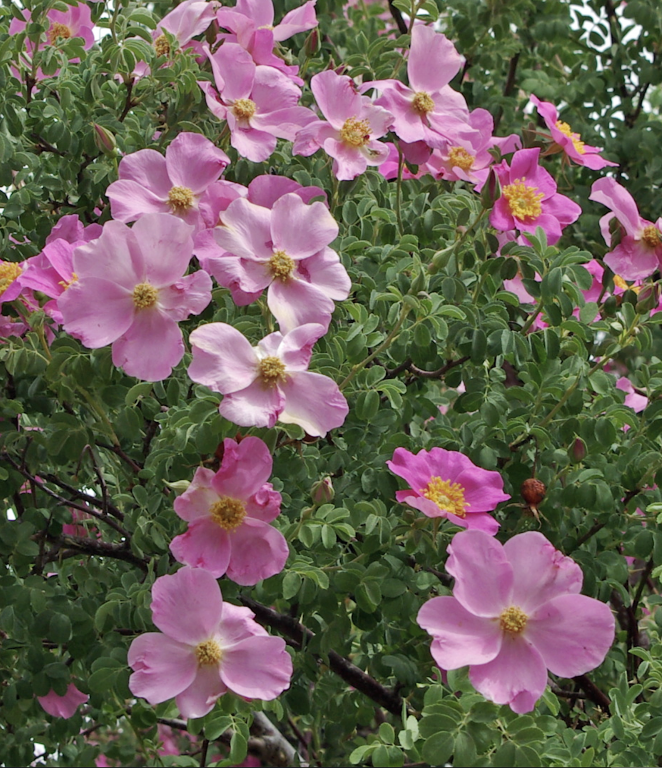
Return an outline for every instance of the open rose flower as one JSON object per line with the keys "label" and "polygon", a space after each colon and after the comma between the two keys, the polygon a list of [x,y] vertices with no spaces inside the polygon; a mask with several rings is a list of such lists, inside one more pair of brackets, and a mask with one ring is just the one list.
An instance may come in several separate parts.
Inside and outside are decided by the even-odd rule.
{"label": "open rose flower", "polygon": [[428,451],[423,449],[415,455],[403,448],[396,448],[392,460],[386,462],[391,472],[405,479],[410,486],[410,490],[396,491],[396,499],[422,512],[428,517],[435,518],[443,517],[461,527],[481,529],[494,536],[500,525],[488,512],[493,511],[498,504],[512,498],[503,492],[503,480],[498,472],[481,469],[462,453],[435,447]]}
{"label": "open rose flower", "polygon": [[89,696],[78,690],[74,684],[70,683],[65,694],[61,696],[56,693],[52,689],[46,696],[36,697],[42,707],[46,712],[54,717],[58,717],[66,719],[73,717],[79,706],[89,700]]}
{"label": "open rose flower", "polygon": [[129,680],[130,692],[156,705],[174,697],[183,718],[199,718],[211,711],[217,699],[229,690],[239,696],[249,699],[272,700],[289,687],[292,671],[292,662],[282,638],[272,637],[252,619],[254,615],[249,609],[224,602],[216,579],[206,570],[186,566],[173,575],[161,576],[153,584],[151,606],[154,624],[162,633],[146,633],[133,640],[128,653],[128,662],[134,671]]}
{"label": "open rose flower", "polygon": [[241,426],[273,427],[277,421],[299,424],[309,435],[323,436],[330,430],[343,424],[349,409],[346,401],[335,382],[326,376],[308,371],[313,345],[325,332],[324,326],[313,324],[303,325],[284,335],[278,332],[270,334],[253,347],[240,331],[225,323],[211,323],[198,328],[189,335],[194,357],[187,371],[191,379],[223,394],[224,398],[219,407],[220,415]]}
{"label": "open rose flower", "polygon": [[177,561],[205,569],[217,578],[225,574],[232,580],[242,585],[250,586],[281,571],[289,554],[288,545],[283,535],[270,524],[280,513],[281,495],[267,482],[272,470],[272,457],[265,443],[257,437],[246,437],[239,444],[228,438],[224,439],[222,464],[216,474],[205,468],[198,468],[190,487],[175,500],[174,507],[177,514],[189,523],[188,531],[172,539],[170,547]]}
{"label": "open rose flower", "polygon": [[586,673],[602,663],[614,639],[615,622],[611,610],[602,602],[580,594],[583,576],[580,566],[560,552],[539,532],[527,532],[514,536],[503,545],[482,531],[475,530],[458,533],[449,545],[446,569],[455,579],[453,595],[433,598],[421,607],[417,620],[420,626],[432,635],[431,653],[437,664],[446,671],[469,666],[469,678],[473,686],[488,699],[498,704],[508,704],[515,713],[532,711],[547,686],[547,670],[562,677],[569,678]]}

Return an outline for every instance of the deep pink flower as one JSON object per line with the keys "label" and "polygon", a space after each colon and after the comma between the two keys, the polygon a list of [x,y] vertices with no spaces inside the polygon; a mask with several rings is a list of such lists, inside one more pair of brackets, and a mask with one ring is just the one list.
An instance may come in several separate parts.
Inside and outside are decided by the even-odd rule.
{"label": "deep pink flower", "polygon": [[573,132],[567,122],[559,121],[557,108],[551,103],[542,101],[532,94],[530,99],[536,107],[550,131],[555,144],[563,150],[567,156],[576,163],[587,167],[593,170],[601,169],[607,166],[617,166],[618,164],[607,160],[599,156],[602,150],[584,143],[579,134]]}
{"label": "deep pink flower", "polygon": [[21,278],[27,266],[27,261],[19,262],[0,261],[0,302],[7,302],[16,299],[21,293],[23,286]]}
{"label": "deep pink flower", "polygon": [[70,683],[64,696],[60,696],[52,690],[45,696],[36,697],[42,707],[46,712],[54,717],[59,717],[67,719],[71,718],[76,712],[79,706],[89,700],[89,696],[79,691],[73,683]]}
{"label": "deep pink flower", "polygon": [[197,81],[205,95],[209,109],[218,118],[226,121],[231,133],[231,145],[243,156],[254,162],[262,162],[272,154],[279,138],[292,141],[299,130],[316,118],[314,112],[297,104],[302,92],[288,77],[273,67],[256,65],[250,55],[236,43],[225,43],[213,54],[205,48],[211,63],[215,84],[205,81]]}
{"label": "deep pink flower", "polygon": [[375,105],[369,98],[359,94],[351,77],[338,75],[334,70],[327,70],[314,76],[311,81],[311,88],[319,108],[326,120],[315,120],[297,133],[292,153],[309,156],[321,148],[334,159],[333,172],[339,180],[350,180],[365,172],[368,165],[379,166],[388,159],[389,149],[386,144],[376,140],[386,134],[393,122],[393,117],[389,111]]}
{"label": "deep pink flower", "polygon": [[211,300],[211,281],[207,273],[201,270],[185,276],[192,254],[192,228],[179,219],[168,214],[148,213],[141,217],[131,229],[119,221],[107,222],[99,239],[77,248],[73,255],[73,267],[78,279],[58,298],[58,305],[63,317],[65,330],[80,339],[88,348],[99,348],[112,343],[113,364],[123,368],[128,375],[155,382],[167,377],[184,354],[182,335],[177,323],[203,310]]}
{"label": "deep pink flower", "polygon": [[495,229],[503,231],[516,230],[525,233],[535,233],[536,227],[542,227],[547,236],[548,244],[554,244],[560,239],[563,228],[577,220],[581,212],[581,207],[567,197],[557,193],[557,186],[552,176],[538,165],[540,148],[520,150],[513,155],[510,167],[505,160],[493,166],[501,184],[502,194],[495,204],[490,216],[490,222]]}
{"label": "deep pink flower", "polygon": [[248,436],[238,443],[228,437],[224,441],[224,451],[220,469],[215,473],[205,468],[198,468],[190,487],[173,502],[176,513],[190,524],[187,531],[173,539],[169,548],[179,562],[206,569],[216,577],[224,575],[241,585],[251,586],[282,571],[289,554],[288,545],[283,535],[270,524],[280,513],[281,495],[267,482],[272,470],[272,457],[265,443],[258,438]]}
{"label": "deep pink flower", "polygon": [[185,566],[176,573],[158,578],[153,585],[151,606],[154,624],[162,633],[146,633],[133,640],[128,653],[128,662],[134,671],[129,680],[130,692],[154,705],[174,697],[183,718],[201,718],[210,711],[219,697],[228,691],[249,699],[272,700],[289,687],[292,671],[292,662],[282,638],[269,636],[263,628],[252,619],[254,615],[249,609],[224,602],[216,579],[207,570]]}
{"label": "deep pink flower", "polygon": [[539,532],[517,534],[503,545],[482,531],[475,530],[458,533],[449,545],[446,569],[455,579],[453,595],[433,598],[422,606],[416,621],[433,636],[431,654],[441,668],[451,670],[469,665],[469,678],[473,686],[488,699],[498,704],[508,704],[515,713],[531,712],[546,688],[548,668],[553,674],[569,678],[586,673],[602,663],[614,639],[615,622],[611,610],[602,602],[580,594],[583,576],[579,566],[560,552]]}
{"label": "deep pink flower", "polygon": [[179,134],[167,149],[164,157],[157,151],[150,149],[140,150],[123,158],[119,165],[119,180],[109,186],[106,193],[110,200],[112,217],[128,224],[146,213],[170,213],[182,219],[199,230],[205,226],[198,208],[200,198],[212,183],[216,181],[230,161],[226,154],[215,146],[210,140],[199,134],[183,132]]}
{"label": "deep pink flower", "polygon": [[346,401],[333,380],[323,375],[307,371],[314,343],[324,334],[324,326],[312,324],[303,325],[283,336],[280,332],[269,334],[254,348],[238,330],[224,323],[212,323],[199,327],[191,333],[190,340],[194,357],[187,373],[191,379],[225,395],[218,409],[222,416],[241,426],[273,427],[277,421],[299,424],[309,435],[323,436],[330,430],[343,424],[349,409]]}
{"label": "deep pink flower", "polygon": [[396,500],[415,508],[432,518],[444,518],[461,527],[478,528],[494,536],[500,525],[488,512],[494,510],[498,504],[512,498],[503,492],[503,480],[498,472],[481,469],[462,453],[435,447],[429,450],[420,450],[416,455],[403,448],[396,448],[392,460],[386,462],[391,472],[405,479],[410,486],[410,490],[396,491]]}
{"label": "deep pink flower", "polygon": [[[612,212],[602,217],[600,221],[601,232],[611,251],[604,256],[604,261],[614,273],[627,280],[638,280],[647,277],[657,270],[662,263],[662,217],[655,224],[641,217],[636,204],[629,192],[612,178],[601,178],[593,184],[589,198],[610,208]],[[615,217],[621,226],[616,233],[612,234],[612,221]]]}
{"label": "deep pink flower", "polygon": [[62,324],[62,315],[57,304],[57,300],[71,284],[77,280],[77,276],[73,270],[73,257],[74,249],[86,242],[71,243],[63,239],[52,240],[47,243],[41,253],[27,260],[25,270],[19,279],[21,285],[41,292],[53,300],[46,303],[43,308],[58,324]]}

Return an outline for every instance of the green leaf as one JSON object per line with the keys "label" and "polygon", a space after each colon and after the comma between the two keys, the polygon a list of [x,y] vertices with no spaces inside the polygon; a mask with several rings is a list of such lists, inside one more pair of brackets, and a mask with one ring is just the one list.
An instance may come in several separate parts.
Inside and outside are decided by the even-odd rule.
{"label": "green leaf", "polygon": [[[423,747],[422,754],[425,761],[432,766],[443,766],[449,759],[454,752],[455,740],[453,734],[441,732],[431,736],[425,743]],[[458,761],[457,765],[462,765]]]}

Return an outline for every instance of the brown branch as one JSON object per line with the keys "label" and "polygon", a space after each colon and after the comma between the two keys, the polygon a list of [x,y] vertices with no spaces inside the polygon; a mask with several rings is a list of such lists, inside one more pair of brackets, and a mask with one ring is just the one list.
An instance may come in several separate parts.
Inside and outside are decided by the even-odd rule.
{"label": "brown branch", "polygon": [[[395,692],[386,688],[351,662],[331,649],[328,653],[328,663],[330,669],[347,683],[374,701],[395,716],[400,717],[402,713],[403,699]],[[292,617],[279,613],[255,601],[249,597],[242,595],[238,599],[253,611],[258,621],[264,625],[272,627],[282,634],[294,640],[297,645],[302,646],[316,636],[313,632]]]}
{"label": "brown branch", "polygon": [[603,691],[600,690],[590,679],[587,675],[580,675],[573,678],[579,685],[585,693],[587,698],[599,706],[608,714],[610,714],[610,700]]}
{"label": "brown branch", "polygon": [[133,472],[136,473],[140,472],[144,467],[127,455],[119,445],[111,445],[98,441],[95,443],[99,448],[103,448],[114,453],[130,466]]}
{"label": "brown branch", "polygon": [[59,537],[48,537],[50,541],[54,541],[55,546],[43,555],[43,563],[53,562],[61,558],[65,559],[73,557],[78,557],[82,554],[112,558],[127,562],[147,572],[149,560],[136,555],[123,544],[105,542],[101,540],[67,535]]}
{"label": "brown branch", "polygon": [[449,371],[458,366],[463,364],[470,359],[470,356],[463,357],[446,363],[441,367],[433,371],[428,371],[417,367],[409,358],[393,369],[386,369],[386,374],[385,378],[389,379],[394,378],[402,372],[407,371],[417,377],[433,379],[443,377]]}
{"label": "brown branch", "polygon": [[389,11],[392,17],[395,22],[400,34],[407,34],[409,30],[405,21],[399,9],[395,7],[392,0],[388,0]]}
{"label": "brown branch", "polygon": [[127,90],[126,98],[123,110],[121,114],[118,118],[119,122],[123,122],[127,116],[129,112],[136,104],[132,98],[132,92],[135,79],[131,78],[125,83]]}
{"label": "brown branch", "polygon": [[[71,494],[84,501],[88,504],[99,508],[103,510],[104,506],[103,500],[85,493],[66,483],[56,476],[51,474],[45,474],[41,476],[49,482],[57,485]],[[124,520],[124,513],[122,512],[110,502],[106,502],[105,506],[110,514],[120,520]]]}

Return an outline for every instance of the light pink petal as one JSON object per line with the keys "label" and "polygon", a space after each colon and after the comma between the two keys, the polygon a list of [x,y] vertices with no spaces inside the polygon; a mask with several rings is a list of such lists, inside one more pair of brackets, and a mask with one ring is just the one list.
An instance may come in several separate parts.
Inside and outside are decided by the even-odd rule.
{"label": "light pink petal", "polygon": [[126,223],[132,222],[144,214],[157,213],[168,214],[170,210],[165,198],[159,196],[146,187],[133,180],[119,180],[114,182],[107,188],[106,193],[110,200],[111,206],[111,212],[114,219]]}
{"label": "light pink petal", "polygon": [[227,573],[228,578],[243,586],[251,586],[282,571],[289,555],[289,548],[283,534],[274,527],[263,521],[251,518],[245,518],[243,524],[230,534],[230,538],[232,550]]}
{"label": "light pink petal", "polygon": [[87,278],[84,282],[80,281],[71,285],[58,299],[58,307],[63,316],[63,324],[66,331],[80,339],[88,348],[100,348],[117,340],[130,328],[134,320],[135,309],[131,293],[116,283],[94,278]]}
{"label": "light pink petal", "polygon": [[273,25],[274,17],[274,10],[272,0],[237,0],[235,11],[251,19],[256,27],[269,27]]}
{"label": "light pink petal", "polygon": [[220,285],[230,289],[232,293],[233,301],[239,306],[244,306],[251,303],[257,299],[265,288],[273,281],[273,276],[267,262],[237,257],[230,253],[221,250],[222,256],[207,258],[206,267]]}
{"label": "light pink petal", "polygon": [[144,260],[144,273],[139,275],[140,281],[146,281],[158,288],[169,285],[183,276],[187,269],[192,256],[193,242],[192,238],[193,228],[175,216],[161,213],[145,215],[136,222],[132,230],[140,245]]}
{"label": "light pink petal", "polygon": [[230,690],[243,697],[253,699],[270,700],[276,697],[289,687],[292,674],[292,661],[285,648],[285,641],[281,638],[265,636],[248,638],[231,648],[225,650],[221,670],[221,678]]}
{"label": "light pink petal", "polygon": [[252,435],[243,439],[238,443],[229,438],[225,439],[223,445],[223,458],[219,469],[212,479],[212,487],[219,496],[227,496],[244,501],[258,492],[271,476],[273,464],[272,456],[266,444],[260,439]]}
{"label": "light pink petal", "polygon": [[310,156],[322,147],[325,140],[329,138],[338,138],[339,134],[337,130],[332,125],[325,121],[318,120],[311,123],[298,132],[294,141],[292,149],[292,154],[297,155]]}
{"label": "light pink petal", "polygon": [[161,703],[175,696],[188,687],[195,678],[197,663],[193,648],[188,644],[183,644],[161,633],[146,633],[134,639],[128,651],[128,664],[134,671],[129,680],[129,688],[135,696],[147,699],[153,705]]}
{"label": "light pink petal", "polygon": [[659,249],[651,249],[641,242],[637,241],[626,235],[621,242],[610,252],[605,255],[604,262],[613,272],[626,280],[641,280],[653,274],[660,266],[657,253]]}
{"label": "light pink petal", "polygon": [[446,563],[446,569],[455,579],[453,594],[466,609],[477,616],[490,617],[499,616],[503,610],[512,604],[513,580],[513,571],[501,544],[484,531],[476,530],[468,530],[456,534],[447,548],[450,556]]}
{"label": "light pink petal", "polygon": [[[278,355],[286,366],[287,371],[305,371],[308,367],[313,347],[317,340],[323,336],[325,332],[323,327],[316,324],[306,324],[295,329],[283,336],[278,345]],[[273,342],[279,341],[274,337]]]}
{"label": "light pink petal", "polygon": [[256,163],[263,162],[269,158],[275,149],[277,142],[276,137],[270,133],[250,128],[246,130],[237,127],[231,134],[231,144],[241,156],[246,158],[251,161]]}
{"label": "light pink petal", "polygon": [[286,108],[275,110],[264,114],[258,113],[251,120],[251,124],[254,128],[280,138],[290,141],[294,141],[299,132],[306,126],[317,121],[316,114],[306,107],[296,106],[291,106]]}
{"label": "light pink petal", "polygon": [[499,704],[508,704],[514,712],[521,714],[532,711],[537,701],[543,694],[547,683],[547,672],[544,661],[536,649],[524,640],[522,636],[513,636],[505,633],[500,653],[494,660],[482,665],[471,666],[469,676],[472,685],[489,700]]}
{"label": "light pink petal", "polygon": [[302,187],[298,182],[285,177],[268,174],[264,174],[253,179],[248,186],[248,199],[253,203],[268,208],[272,208],[275,202],[284,195],[291,193],[297,194],[302,199],[304,203],[308,203],[312,197],[323,197],[326,201],[326,194],[320,187]]}
{"label": "light pink petal", "polygon": [[473,664],[483,664],[494,659],[500,651],[503,633],[497,620],[475,616],[464,608],[453,596],[435,597],[423,604],[417,616],[417,623],[433,636],[431,652],[437,664],[443,669],[450,670]]}
{"label": "light pink petal", "polygon": [[581,568],[570,558],[565,556],[559,551],[539,532],[530,531],[513,536],[504,545],[504,551],[513,570],[514,582],[512,597],[513,604],[518,606],[528,614],[551,599],[563,594],[580,592],[583,579]]}
{"label": "light pink petal", "polygon": [[601,664],[614,640],[615,620],[611,610],[606,604],[587,596],[576,594],[566,594],[554,598],[541,607],[530,616],[524,634],[527,640],[533,644],[542,657],[550,671],[560,676],[569,678],[586,673]]}
{"label": "light pink petal", "polygon": [[256,66],[250,54],[239,45],[234,43],[224,43],[213,55],[209,55],[215,75],[220,75],[222,82],[216,82],[220,95],[226,103],[250,97],[254,81]]}
{"label": "light pink petal", "polygon": [[332,429],[342,426],[348,413],[349,408],[346,400],[333,380],[320,374],[308,372],[297,372],[290,375],[287,381],[282,384],[281,388],[286,400],[285,408],[279,416],[280,422],[299,424],[309,435],[323,436]]}
{"label": "light pink petal", "polygon": [[627,234],[634,238],[639,232],[641,219],[636,203],[628,191],[611,177],[604,177],[593,183],[589,199],[602,204],[612,210],[625,229]]}
{"label": "light pink petal", "polygon": [[181,4],[165,15],[156,28],[160,34],[160,28],[164,28],[176,37],[179,43],[183,45],[206,30],[213,19],[215,14],[215,8],[213,3],[205,2],[198,0],[185,0]]}
{"label": "light pink petal", "polygon": [[157,578],[152,588],[152,601],[151,606],[154,624],[166,635],[173,640],[193,646],[211,637],[221,620],[223,605],[220,589],[214,577],[207,570],[185,566],[172,575],[167,575]]}
{"label": "light pink petal", "polygon": [[334,175],[340,180],[353,180],[359,175],[365,172],[368,162],[364,154],[356,148],[347,146],[344,142],[329,138],[324,141],[323,146],[324,151],[336,160],[333,166]]}
{"label": "light pink petal", "polygon": [[73,270],[81,279],[93,277],[112,282],[132,292],[137,283],[143,279],[144,271],[144,259],[140,245],[132,229],[118,221],[108,221],[104,226],[101,238],[77,247],[73,254]]}
{"label": "light pink petal", "polygon": [[223,323],[211,323],[199,327],[192,332],[189,339],[193,350],[193,359],[188,370],[189,377],[194,381],[208,386],[216,391],[226,394],[245,389],[254,381],[257,375],[257,359],[254,351],[247,339],[238,331],[231,326]]}
{"label": "light pink petal", "polygon": [[449,520],[462,527],[483,531],[491,536],[495,535],[500,527],[500,523],[491,515],[484,512],[471,513],[471,510],[467,510],[467,514],[465,518],[460,518],[450,513],[447,516]]}
{"label": "light pink petal", "polygon": [[281,494],[273,489],[272,483],[264,483],[257,492],[246,501],[246,512],[248,516],[267,522],[271,522],[280,514],[281,506]]}
{"label": "light pink petal", "polygon": [[274,39],[279,42],[287,39],[300,32],[309,30],[317,26],[317,21],[314,7],[317,0],[309,0],[309,1],[291,11],[284,16],[281,22],[274,29]]}
{"label": "light pink petal", "polygon": [[269,309],[275,317],[279,325],[281,332],[286,333],[302,325],[309,324],[318,324],[327,330],[335,307],[334,302],[315,286],[294,277],[286,281],[274,280],[270,285],[267,297]]}
{"label": "light pink petal", "polygon": [[220,120],[225,120],[227,116],[228,110],[226,106],[221,101],[218,93],[212,83],[205,81],[197,81],[197,83],[205,95],[207,105],[212,114]]}
{"label": "light pink petal", "polygon": [[257,636],[264,637],[269,636],[265,629],[254,620],[254,613],[246,607],[233,605],[229,603],[224,603],[222,624],[217,628],[216,637],[223,650],[234,646],[246,639]]}
{"label": "light pink petal", "polygon": [[147,189],[161,199],[167,199],[169,191],[173,185],[168,173],[165,157],[155,150],[149,149],[144,149],[125,156],[119,164],[119,179],[134,181],[143,188]]}
{"label": "light pink petal", "polygon": [[240,426],[273,427],[280,415],[285,405],[285,399],[278,387],[267,386],[259,379],[243,389],[226,395],[219,408],[219,413],[230,421]]}
{"label": "light pink petal", "polygon": [[307,206],[297,194],[289,193],[277,200],[272,208],[271,227],[273,238],[274,250],[282,250],[295,259],[310,257],[332,242],[338,235],[338,225],[325,205],[319,201]]}
{"label": "light pink petal", "polygon": [[174,510],[182,519],[191,522],[208,516],[210,508],[218,500],[219,496],[212,488],[212,483],[215,473],[209,469],[198,467],[188,489],[174,501]]}
{"label": "light pink petal", "polygon": [[606,167],[617,167],[618,163],[608,160],[601,156],[602,149],[591,147],[585,144],[584,149],[584,154],[580,156],[581,160],[577,162],[593,170],[600,170]]}
{"label": "light pink petal", "polygon": [[[254,83],[251,97],[258,106],[256,117],[264,115],[285,109],[295,107],[301,95],[301,91],[288,76],[271,66],[258,66],[256,69]],[[256,127],[263,127],[257,124]]]}
{"label": "light pink petal", "polygon": [[434,27],[421,24],[415,24],[412,30],[411,47],[408,62],[408,75],[410,84],[413,89],[430,93],[439,90],[450,82],[457,73],[464,62],[464,58],[458,54],[453,44],[443,34],[435,32]]}
{"label": "light pink petal", "polygon": [[174,321],[181,321],[186,319],[192,314],[199,314],[207,307],[211,300],[212,281],[209,275],[203,269],[183,277],[172,284],[159,290],[159,304]]}
{"label": "light pink petal", "polygon": [[200,718],[212,710],[218,698],[228,691],[221,679],[219,665],[204,665],[197,668],[195,678],[191,684],[176,697],[176,703],[180,713],[184,718]]}
{"label": "light pink petal", "polygon": [[[243,198],[238,198],[231,203],[223,215],[223,226],[216,228],[214,232],[215,239],[219,246],[236,256],[250,260],[267,261],[273,254],[274,250],[271,231],[272,213],[269,209],[256,205]],[[301,205],[304,205],[299,198],[295,196]]]}
{"label": "light pink petal", "polygon": [[210,517],[199,519],[189,525],[188,530],[173,539],[170,544],[170,550],[178,562],[197,568],[205,569],[216,578],[223,576],[227,570],[231,554],[230,533],[215,523]]}
{"label": "light pink petal", "polygon": [[174,186],[180,186],[188,188],[196,195],[201,195],[211,183],[215,182],[230,161],[226,154],[203,135],[194,133],[184,132],[178,135],[166,150],[166,162],[169,176]]}
{"label": "light pink petal", "polygon": [[147,381],[161,381],[170,375],[173,367],[179,363],[184,353],[182,334],[177,323],[157,308],[157,307],[136,311],[131,327],[112,345],[112,363],[117,367],[123,368],[128,375]]}
{"label": "light pink petal", "polygon": [[324,116],[335,129],[339,130],[347,119],[357,116],[361,110],[362,96],[356,91],[356,87],[350,77],[338,75],[334,70],[325,70],[311,78],[311,89],[318,105]]}
{"label": "light pink petal", "polygon": [[62,239],[71,244],[88,239],[84,234],[84,227],[77,214],[70,214],[61,217],[51,231],[45,240],[46,245],[58,239]]}
{"label": "light pink petal", "polygon": [[321,252],[305,260],[298,262],[296,274],[322,290],[328,297],[336,301],[341,301],[347,298],[351,289],[351,281],[345,268],[341,263],[338,254],[330,248],[324,248]]}
{"label": "light pink petal", "polygon": [[[421,495],[407,491],[396,491],[396,498],[400,503],[404,503],[420,511],[429,518],[450,518],[449,513],[441,509],[437,504]],[[455,521],[462,519],[452,515]],[[465,523],[461,523],[462,527],[466,527]]]}
{"label": "light pink petal", "polygon": [[67,719],[71,718],[76,712],[79,706],[89,700],[89,695],[85,694],[78,690],[74,684],[70,682],[65,695],[61,696],[57,694],[52,690],[45,696],[37,697],[37,699],[44,710],[52,716]]}

